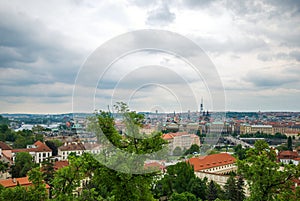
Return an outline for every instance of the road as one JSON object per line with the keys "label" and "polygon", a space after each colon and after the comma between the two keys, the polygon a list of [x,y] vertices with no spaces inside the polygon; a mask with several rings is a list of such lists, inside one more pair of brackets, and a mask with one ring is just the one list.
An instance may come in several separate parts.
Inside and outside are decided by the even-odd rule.
{"label": "road", "polygon": [[224,139],[225,139],[237,145],[237,144],[241,144],[243,148],[247,148],[248,147],[253,148],[253,145],[247,143],[243,141],[238,139],[231,136],[227,136],[229,137],[224,137]]}

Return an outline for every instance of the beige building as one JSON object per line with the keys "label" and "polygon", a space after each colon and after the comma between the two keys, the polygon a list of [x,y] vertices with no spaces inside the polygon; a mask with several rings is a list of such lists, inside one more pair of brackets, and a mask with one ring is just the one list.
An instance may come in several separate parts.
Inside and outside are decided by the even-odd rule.
{"label": "beige building", "polygon": [[240,128],[240,134],[253,134],[258,132],[268,134],[275,134],[274,131],[273,126],[271,125],[241,125]]}
{"label": "beige building", "polygon": [[193,165],[195,173],[202,172],[214,173],[219,174],[223,174],[221,175],[227,174],[231,172],[235,172],[237,170],[237,166],[235,164],[236,160],[234,157],[227,153],[220,153],[218,154],[214,154],[210,155],[191,158],[187,161],[192,165]]}
{"label": "beige building", "polygon": [[[210,181],[212,180],[218,184],[223,188],[226,183],[228,178],[229,178],[228,174],[231,172],[235,172],[237,171],[236,160],[234,157],[227,153],[220,153],[218,154],[214,154],[210,155],[191,158],[188,161],[194,168],[195,175],[201,179],[206,178]],[[250,193],[246,180],[244,188],[246,196],[249,196]]]}
{"label": "beige building", "polygon": [[200,140],[198,136],[194,134],[189,134],[186,132],[179,132],[177,133],[168,133],[163,135],[163,139],[167,140],[169,142],[169,146],[170,152],[174,152],[172,151],[177,147],[178,147],[182,150],[186,150],[190,148],[192,144],[198,144],[196,145],[200,146]]}
{"label": "beige building", "polygon": [[79,156],[81,156],[86,149],[85,149],[84,145],[80,142],[66,142],[66,143],[58,148],[58,156],[60,156],[60,160],[67,160],[69,155],[69,154],[74,153]]}

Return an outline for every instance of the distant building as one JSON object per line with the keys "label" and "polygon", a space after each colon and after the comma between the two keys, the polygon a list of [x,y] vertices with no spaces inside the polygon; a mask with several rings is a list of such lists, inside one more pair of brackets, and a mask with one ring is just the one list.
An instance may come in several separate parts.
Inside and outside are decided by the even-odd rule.
{"label": "distant building", "polygon": [[93,154],[99,154],[102,149],[102,145],[97,143],[85,143],[83,144],[85,148],[85,152],[87,152]]}
{"label": "distant building", "polygon": [[11,158],[14,163],[16,155],[16,154],[20,152],[26,152],[30,154],[32,156],[35,163],[40,163],[47,159],[48,158],[52,156],[52,150],[45,144],[40,141],[38,141],[33,144],[34,145],[29,145],[27,148],[23,149],[13,149],[11,153]]}
{"label": "distant building", "polygon": [[167,140],[169,143],[169,149],[171,154],[177,146],[178,147],[182,150],[186,150],[190,148],[192,144],[198,144],[196,145],[200,146],[200,141],[199,136],[198,136],[194,134],[189,134],[186,132],[180,132],[176,133],[168,133],[163,135],[163,139]]}
{"label": "distant building", "polygon": [[[21,186],[27,188],[31,186],[32,186],[32,182],[31,181],[30,182],[28,177],[23,177],[19,178],[13,178],[2,180],[0,180],[0,185],[1,185],[5,188],[15,188],[17,186]],[[46,190],[49,196],[49,191],[50,187],[47,183],[46,186]]]}
{"label": "distant building", "polygon": [[1,141],[0,142],[0,160],[4,162],[12,163],[11,156],[12,158],[12,147],[11,147],[5,143]]}
{"label": "distant building", "polygon": [[273,128],[273,126],[271,125],[241,125],[240,128],[240,134],[253,134],[258,132],[268,134],[275,134]]}
{"label": "distant building", "polygon": [[209,181],[212,180],[219,184],[219,185],[224,186],[226,183],[229,176],[227,175],[231,172],[236,172],[237,170],[237,166],[235,165],[236,159],[232,156],[229,154],[225,153],[222,153],[218,154],[214,154],[210,155],[191,158],[186,161],[194,167],[194,171],[196,176],[202,179],[206,177]]}
{"label": "distant building", "polygon": [[297,152],[291,151],[283,151],[279,152],[277,157],[279,162],[281,162],[285,164],[293,163],[297,165],[299,162],[299,158],[298,158],[299,156]]}
{"label": "distant building", "polygon": [[83,154],[86,149],[85,148],[83,143],[79,142],[66,142],[66,143],[58,148],[58,155],[60,156],[60,160],[67,160],[69,155],[69,154],[74,153],[79,156]]}
{"label": "distant building", "polygon": [[233,172],[237,170],[237,168],[235,164],[236,160],[234,157],[229,154],[225,153],[220,153],[218,154],[214,154],[210,155],[191,158],[187,161],[194,167],[194,171],[197,173],[198,172],[205,172],[221,174],[227,174],[231,172]]}

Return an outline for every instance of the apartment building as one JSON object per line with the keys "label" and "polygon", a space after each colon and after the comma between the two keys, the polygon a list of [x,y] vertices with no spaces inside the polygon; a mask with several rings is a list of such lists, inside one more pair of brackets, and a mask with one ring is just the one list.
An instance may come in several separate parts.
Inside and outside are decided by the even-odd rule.
{"label": "apartment building", "polygon": [[12,149],[11,152],[11,159],[14,163],[16,155],[16,154],[20,152],[25,152],[29,153],[32,157],[35,163],[40,163],[44,161],[48,158],[52,156],[52,150],[45,144],[40,141],[38,141],[33,144],[34,145],[28,145],[27,148],[23,149]]}

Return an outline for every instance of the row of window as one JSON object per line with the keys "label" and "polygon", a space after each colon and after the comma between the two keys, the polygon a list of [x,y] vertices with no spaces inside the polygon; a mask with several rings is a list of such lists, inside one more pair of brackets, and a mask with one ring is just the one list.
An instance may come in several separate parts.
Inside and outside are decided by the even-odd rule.
{"label": "row of window", "polygon": [[220,166],[208,169],[207,169],[203,171],[206,172],[218,170],[225,168],[232,167],[233,165],[234,164],[230,164],[228,165]]}

